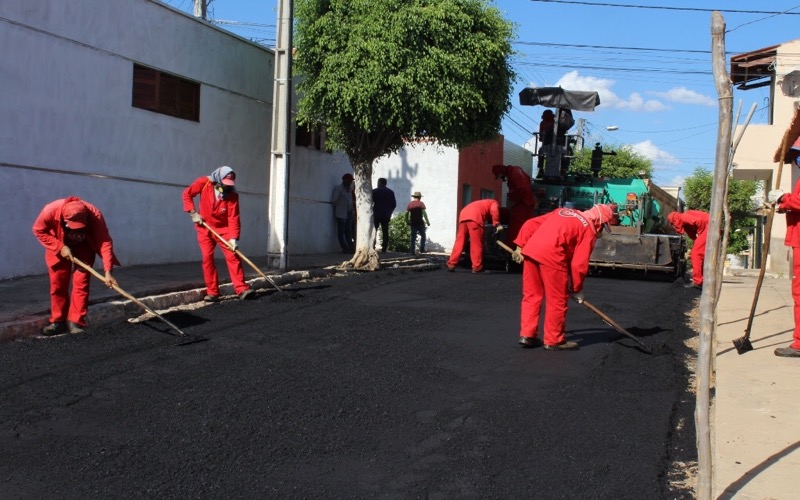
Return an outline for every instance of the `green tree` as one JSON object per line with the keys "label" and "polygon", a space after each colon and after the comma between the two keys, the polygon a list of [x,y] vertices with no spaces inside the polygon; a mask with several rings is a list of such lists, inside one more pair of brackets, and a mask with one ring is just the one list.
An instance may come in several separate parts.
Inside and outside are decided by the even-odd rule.
{"label": "green tree", "polygon": [[[757,185],[755,181],[729,179],[728,186],[728,208],[731,216],[729,237],[727,249],[727,253],[737,254],[749,248],[747,238],[750,230],[755,224],[755,220],[752,216],[756,207],[752,197],[756,194]],[[684,198],[688,209],[710,211],[713,177],[713,172],[698,166],[691,176],[685,180],[684,189]]]}
{"label": "green tree", "polygon": [[514,27],[487,0],[296,0],[295,71],[299,78],[297,123],[314,128],[326,127],[328,145],[345,153],[354,167],[357,217],[357,250],[349,264],[358,269],[378,269],[378,254],[372,249],[375,235],[372,219],[372,168],[376,159],[399,150],[407,142],[424,140],[446,146],[460,147],[496,139],[504,113],[510,108],[510,93],[516,75],[510,64]]}
{"label": "green tree", "polygon": [[[602,168],[599,175],[606,178],[620,178],[651,177],[652,169],[652,162],[642,155],[634,151],[631,147],[626,145],[614,150],[603,148],[605,152],[614,152],[614,155],[604,155],[602,163]],[[570,165],[570,172],[591,175],[591,159],[593,148],[587,147],[577,152]],[[643,176],[640,172],[644,172]]]}

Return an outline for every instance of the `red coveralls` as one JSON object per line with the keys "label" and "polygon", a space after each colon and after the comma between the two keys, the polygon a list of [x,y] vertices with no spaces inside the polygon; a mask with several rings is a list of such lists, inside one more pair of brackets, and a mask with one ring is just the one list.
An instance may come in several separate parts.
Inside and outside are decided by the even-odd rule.
{"label": "red coveralls", "polygon": [[690,256],[692,264],[692,277],[693,283],[699,286],[703,285],[703,269],[709,220],[709,213],[696,210],[689,210],[683,213],[673,212],[668,216],[668,220],[673,226],[678,234],[685,234],[694,241]]}
{"label": "red coveralls", "polygon": [[523,284],[521,308],[520,337],[537,337],[542,301],[545,300],[544,345],[559,345],[565,342],[565,321],[570,290],[569,283],[571,278],[572,292],[577,293],[581,291],[589,269],[589,261],[597,236],[597,230],[593,221],[587,219],[578,211],[562,208],[527,221],[522,227],[514,243],[519,246],[524,257],[522,280]]}
{"label": "red coveralls", "polygon": [[534,216],[536,204],[531,187],[531,179],[528,175],[522,168],[515,166],[507,166],[505,174],[507,178],[508,188],[509,189],[508,196],[510,212],[509,225],[506,231],[505,243],[510,246],[516,237],[521,227],[526,221]]}
{"label": "red coveralls", "polygon": [[[234,192],[226,194],[225,199],[217,199],[214,184],[208,177],[200,177],[183,191],[183,208],[187,213],[195,209],[193,198],[199,194],[200,196],[198,213],[202,216],[207,225],[227,240],[240,238],[240,221],[238,193]],[[202,267],[207,288],[207,294],[213,296],[219,296],[219,283],[217,270],[214,261],[214,251],[219,241],[214,235],[203,226],[196,226],[198,242],[201,250],[202,258]],[[225,258],[235,293],[239,294],[250,288],[245,281],[245,277],[242,264],[238,256],[222,243],[220,247]]]}
{"label": "red coveralls", "polygon": [[454,269],[457,265],[468,236],[470,241],[470,255],[473,272],[480,272],[484,269],[482,264],[484,243],[484,221],[490,217],[492,221],[492,226],[500,225],[499,203],[493,199],[485,199],[470,203],[460,211],[456,239],[447,264],[448,268]]}
{"label": "red coveralls", "polygon": [[794,349],[800,349],[800,179],[794,186],[793,192],[784,194],[780,202],[776,207],[778,211],[786,213],[787,232],[785,238],[785,245],[791,247],[793,256],[792,261],[793,265],[792,270],[792,283],[791,288],[794,305],[794,322],[795,326],[793,334],[793,341],[790,347]]}
{"label": "red coveralls", "polygon": [[[115,266],[121,265],[114,254],[112,240],[102,213],[94,205],[73,196],[67,198],[56,200],[46,205],[34,223],[32,229],[34,234],[46,249],[45,256],[50,282],[51,313],[49,323],[69,321],[82,327],[86,327],[86,321],[91,277],[88,271],[61,257],[59,253],[64,246],[68,246],[74,256],[88,265],[93,265],[97,254],[102,257],[104,271],[110,271]],[[86,206],[88,214],[83,241],[65,241],[64,219],[61,211],[65,204],[73,201],[80,201]],[[72,277],[72,292],[68,290]]]}

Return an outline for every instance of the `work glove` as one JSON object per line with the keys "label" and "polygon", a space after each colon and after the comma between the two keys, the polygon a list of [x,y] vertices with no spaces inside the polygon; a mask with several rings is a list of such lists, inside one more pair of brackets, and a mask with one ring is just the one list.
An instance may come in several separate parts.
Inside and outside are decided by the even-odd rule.
{"label": "work glove", "polygon": [[779,189],[774,189],[770,191],[769,192],[767,198],[770,203],[773,204],[779,203],[781,199],[784,195],[785,194],[783,190]]}
{"label": "work glove", "polygon": [[229,241],[229,245],[231,249],[231,250],[235,252],[238,248],[238,243],[236,239],[232,239]]}
{"label": "work glove", "polygon": [[63,258],[68,260],[72,260],[72,255],[71,251],[69,247],[65,245],[62,248],[59,252],[59,255]]}
{"label": "work glove", "polygon": [[201,225],[205,221],[204,220],[200,214],[196,212],[189,212],[190,216],[193,222],[197,225]]}
{"label": "work glove", "polygon": [[496,235],[504,231],[505,229],[505,227],[500,224],[499,224],[495,227],[495,231],[494,234]]}
{"label": "work glove", "polygon": [[571,295],[573,299],[574,300],[579,304],[583,304],[584,300],[584,296],[582,292],[576,292]]}
{"label": "work glove", "polygon": [[515,251],[511,254],[511,257],[513,261],[517,264],[522,264],[524,260],[524,258],[520,251],[520,247],[516,247]]}

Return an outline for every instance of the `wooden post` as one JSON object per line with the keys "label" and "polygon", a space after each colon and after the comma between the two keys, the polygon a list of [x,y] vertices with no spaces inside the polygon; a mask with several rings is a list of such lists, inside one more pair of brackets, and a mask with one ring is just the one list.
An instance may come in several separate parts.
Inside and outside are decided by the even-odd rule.
{"label": "wooden post", "polygon": [[714,485],[713,468],[714,451],[711,424],[712,417],[710,393],[713,364],[716,320],[715,307],[717,300],[718,281],[722,279],[723,262],[720,262],[721,225],[731,147],[732,101],[732,87],[730,78],[726,70],[725,41],[725,21],[720,11],[713,11],[711,29],[712,37],[712,62],[713,72],[719,98],[719,119],[714,176],[712,190],[706,258],[704,269],[704,284],[700,305],[700,343],[698,353],[696,380],[696,402],[695,419],[698,454],[698,480],[695,498],[702,500],[711,500]]}

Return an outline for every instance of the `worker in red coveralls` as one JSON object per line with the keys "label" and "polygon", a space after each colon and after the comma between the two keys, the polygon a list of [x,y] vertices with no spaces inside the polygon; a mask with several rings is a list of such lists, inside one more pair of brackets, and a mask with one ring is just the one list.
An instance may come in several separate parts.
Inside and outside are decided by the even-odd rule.
{"label": "worker in red coveralls", "polygon": [[507,245],[512,245],[522,225],[529,219],[535,215],[536,202],[531,187],[531,178],[521,167],[508,165],[493,165],[492,171],[496,178],[502,178],[508,184],[509,221],[504,240]]}
{"label": "worker in red coveralls", "polygon": [[574,350],[579,348],[577,342],[565,340],[565,324],[568,300],[570,295],[581,304],[583,300],[582,290],[585,278],[588,274],[590,257],[599,232],[605,224],[614,223],[615,207],[611,205],[596,205],[585,212],[563,208],[529,220],[523,225],[515,241],[516,249],[513,255],[514,261],[523,264],[522,279],[523,285],[521,307],[521,318],[519,344],[523,347],[530,348],[542,345],[538,333],[542,302],[545,302],[544,336],[543,345],[546,350]]}
{"label": "worker in red coveralls", "polygon": [[[779,189],[771,190],[768,194],[768,202],[775,204],[778,212],[786,214],[786,221],[787,229],[784,244],[792,248],[792,275],[791,290],[794,303],[794,321],[793,342],[787,347],[779,347],[775,349],[774,354],[781,357],[800,357],[800,180],[798,180],[791,193],[785,193]],[[800,154],[800,138],[791,147],[793,156]],[[800,156],[797,156],[794,161],[796,165],[800,166]]]}
{"label": "worker in red coveralls", "polygon": [[[45,206],[35,221],[32,229],[34,234],[46,249],[45,256],[50,282],[51,312],[48,325],[42,329],[42,334],[48,336],[66,333],[77,334],[82,333],[87,324],[86,317],[88,310],[90,283],[90,272],[72,263],[73,256],[89,266],[93,265],[97,254],[102,257],[106,285],[110,287],[118,285],[112,274],[113,266],[120,264],[113,252],[113,244],[103,215],[95,206],[74,196],[53,201]],[[72,278],[72,292],[68,290]]]}
{"label": "worker in red coveralls", "polygon": [[[235,189],[235,173],[229,166],[222,166],[214,171],[210,176],[198,178],[183,191],[183,210],[188,212],[196,226],[198,242],[202,253],[202,267],[207,289],[204,302],[217,302],[219,298],[219,281],[214,259],[215,247],[219,244],[225,258],[235,293],[243,300],[251,296],[252,291],[246,281],[241,261],[235,252],[240,236],[239,196]],[[228,245],[223,243],[205,227],[203,222],[227,241]],[[193,198],[200,195],[199,210],[195,211]]]}
{"label": "worker in red coveralls", "polygon": [[450,272],[455,270],[467,238],[470,240],[470,255],[473,273],[483,273],[484,225],[486,220],[490,220],[495,228],[495,235],[504,229],[500,224],[500,213],[498,201],[491,199],[484,199],[470,203],[463,208],[459,215],[456,239],[450,256],[447,262],[447,268]]}
{"label": "worker in red coveralls", "polygon": [[709,213],[697,210],[688,210],[682,213],[676,212],[671,212],[668,216],[668,221],[674,228],[678,234],[685,234],[694,241],[691,251],[690,257],[692,264],[692,281],[686,285],[687,287],[701,289],[703,284],[703,269],[706,247],[707,234],[709,223]]}

